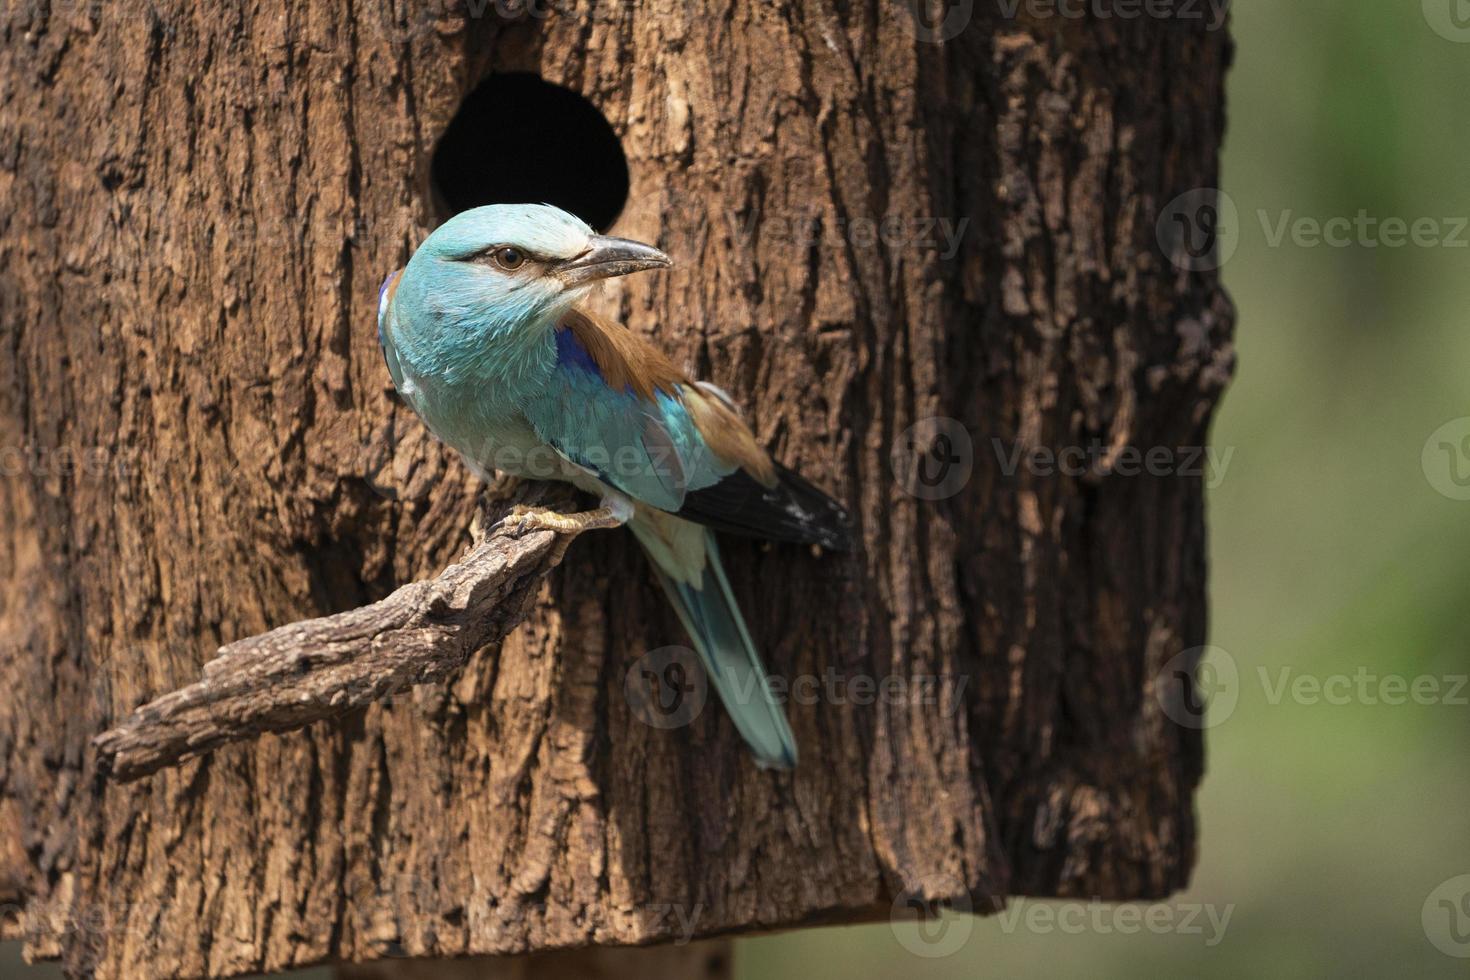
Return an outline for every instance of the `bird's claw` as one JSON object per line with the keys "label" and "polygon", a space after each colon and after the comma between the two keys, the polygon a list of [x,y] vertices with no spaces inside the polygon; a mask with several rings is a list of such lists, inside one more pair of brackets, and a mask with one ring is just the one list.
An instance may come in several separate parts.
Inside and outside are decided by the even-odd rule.
{"label": "bird's claw", "polygon": [[588,530],[614,528],[626,523],[631,516],[631,507],[619,505],[617,501],[610,501],[593,510],[569,514],[562,514],[543,507],[520,505],[515,506],[506,519],[517,531],[548,530],[555,533],[575,535]]}

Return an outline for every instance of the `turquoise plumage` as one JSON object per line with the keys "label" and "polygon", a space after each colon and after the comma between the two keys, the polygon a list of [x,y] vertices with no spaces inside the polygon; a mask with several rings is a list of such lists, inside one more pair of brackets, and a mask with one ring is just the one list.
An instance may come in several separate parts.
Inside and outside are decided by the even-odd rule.
{"label": "turquoise plumage", "polygon": [[601,508],[583,515],[532,514],[527,518],[553,528],[628,525],[646,552],[731,717],[761,766],[790,768],[798,759],[795,741],[780,705],[771,696],[759,658],[730,590],[711,528],[839,549],[851,546],[847,518],[841,507],[794,473],[770,461],[723,392],[685,376],[655,348],[618,324],[606,322],[577,307],[589,290],[604,278],[671,265],[666,255],[648,245],[599,235],[572,215],[548,205],[496,205],[463,212],[427,237],[403,270],[384,281],[379,304],[379,336],[394,386],[432,430],[485,478],[496,470],[527,478],[564,480],[601,498]]}

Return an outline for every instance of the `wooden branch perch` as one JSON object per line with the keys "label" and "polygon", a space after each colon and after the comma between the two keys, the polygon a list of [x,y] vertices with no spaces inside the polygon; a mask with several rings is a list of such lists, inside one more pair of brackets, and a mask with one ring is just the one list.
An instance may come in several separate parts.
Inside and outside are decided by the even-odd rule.
{"label": "wooden branch perch", "polygon": [[403,586],[381,601],[343,613],[295,623],[223,646],[203,670],[203,679],[139,707],[122,724],[94,738],[103,768],[119,781],[131,781],[233,742],[296,729],[350,712],[411,685],[441,681],[460,668],[479,647],[499,641],[522,621],[532,604],[540,582],[557,565],[575,534],[522,528],[504,518],[518,502],[565,510],[576,497],[568,487],[524,484],[514,495],[502,493],[482,504],[478,527],[488,529],[461,561],[446,568],[437,578]]}

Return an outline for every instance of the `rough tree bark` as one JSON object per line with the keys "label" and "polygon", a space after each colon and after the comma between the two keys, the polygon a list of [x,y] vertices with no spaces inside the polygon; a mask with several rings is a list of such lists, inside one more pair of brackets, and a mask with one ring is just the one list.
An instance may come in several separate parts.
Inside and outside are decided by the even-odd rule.
{"label": "rough tree bark", "polygon": [[[1185,884],[1197,842],[1191,800],[1202,770],[1201,732],[1169,721],[1155,692],[1161,667],[1205,638],[1205,544],[1201,479],[1109,471],[1122,448],[1200,446],[1232,363],[1230,306],[1213,271],[1180,272],[1154,240],[1159,210],[1182,191],[1216,184],[1228,37],[1193,22],[1026,16],[976,4],[967,28],[938,45],[916,37],[910,12],[889,0],[556,4],[527,16],[482,3],[411,10],[385,0],[336,6],[285,0],[234,4],[7,4],[0,14],[0,463],[0,902],[19,906],[4,928],[78,975],[223,976],[337,960],[514,953],[703,936],[814,922],[882,918],[905,891],[988,909],[1015,894],[1158,898]],[[678,268],[611,286],[601,302],[740,400],[765,445],[852,506],[864,547],[847,558],[730,540],[725,549],[735,590],[774,672],[823,682],[789,709],[804,761],[793,777],[755,771],[719,710],[671,732],[642,724],[623,694],[627,669],[650,649],[686,642],[625,533],[579,538],[522,628],[451,680],[306,730],[234,746],[126,786],[102,778],[90,740],[144,701],[189,682],[220,644],[368,602],[441,570],[467,546],[477,484],[392,397],[373,331],[377,284],[433,226],[430,152],[463,96],[490,71],[533,71],[592,100],[623,140],[633,186],[615,231],[663,245]],[[972,475],[956,494],[932,501],[905,492],[889,458],[916,422],[952,417],[973,439]],[[1015,447],[1104,446],[1082,478],[1006,463]],[[822,681],[863,677],[942,693],[939,703],[869,696]],[[968,223],[953,257],[929,243],[924,218]]]}

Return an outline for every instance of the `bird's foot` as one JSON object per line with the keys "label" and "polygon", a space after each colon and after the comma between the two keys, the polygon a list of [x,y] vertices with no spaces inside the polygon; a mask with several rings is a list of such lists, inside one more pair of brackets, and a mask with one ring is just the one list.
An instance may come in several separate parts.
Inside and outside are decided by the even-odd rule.
{"label": "bird's foot", "polygon": [[506,520],[519,528],[527,530],[543,529],[559,533],[575,535],[588,530],[604,529],[622,526],[633,516],[633,506],[626,498],[620,494],[604,496],[602,506],[593,510],[569,514],[562,514],[543,507],[519,505],[512,509]]}

